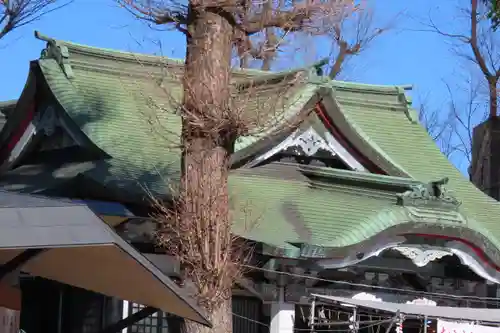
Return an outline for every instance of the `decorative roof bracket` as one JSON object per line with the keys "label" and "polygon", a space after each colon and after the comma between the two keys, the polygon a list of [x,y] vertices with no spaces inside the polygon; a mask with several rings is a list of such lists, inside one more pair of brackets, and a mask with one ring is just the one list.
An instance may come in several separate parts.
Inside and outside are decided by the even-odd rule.
{"label": "decorative roof bracket", "polygon": [[323,67],[329,63],[329,58],[324,58],[305,68],[307,70],[308,74],[309,83],[313,83],[322,85],[327,84],[331,82],[331,80],[328,76],[324,74]]}
{"label": "decorative roof bracket", "polygon": [[461,202],[454,197],[444,186],[448,183],[449,179],[447,177],[440,180],[430,182],[426,184],[411,185],[409,190],[399,194],[397,194],[397,201],[398,205],[405,206],[422,207],[422,206],[455,210],[461,205]]}
{"label": "decorative roof bracket", "polygon": [[74,74],[70,64],[69,57],[69,53],[68,49],[65,45],[60,42],[42,34],[35,30],[35,37],[40,40],[47,41],[47,46],[42,52],[40,58],[45,59],[50,58],[56,60],[59,65],[62,69],[68,79],[72,79],[74,76]]}
{"label": "decorative roof bracket", "polygon": [[323,75],[323,71],[322,67],[328,64],[329,63],[329,59],[330,58],[326,57],[313,64],[312,67],[313,68],[316,75],[322,77]]}
{"label": "decorative roof bracket", "polygon": [[418,114],[416,110],[412,108],[412,98],[405,93],[406,90],[411,90],[414,88],[411,86],[401,86],[397,88],[399,92],[399,101],[405,104],[404,112],[409,121],[413,123],[418,123],[419,119]]}

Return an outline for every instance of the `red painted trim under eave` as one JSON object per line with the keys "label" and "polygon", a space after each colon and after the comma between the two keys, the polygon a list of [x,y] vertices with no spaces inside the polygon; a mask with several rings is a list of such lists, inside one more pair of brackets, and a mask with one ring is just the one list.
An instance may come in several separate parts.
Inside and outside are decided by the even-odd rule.
{"label": "red painted trim under eave", "polygon": [[[352,145],[334,123],[326,115],[324,106],[320,103],[316,103],[315,110],[317,114],[331,132],[335,139],[339,141],[345,149],[363,165],[370,172],[384,175],[388,174],[368,159]],[[500,271],[500,266],[491,261],[485,253],[477,246],[471,242],[460,238],[443,235],[427,234],[410,234],[413,235],[423,237],[435,238],[461,242],[473,250],[476,255],[485,263],[497,271]]]}
{"label": "red painted trim under eave", "polygon": [[27,129],[30,123],[34,119],[35,111],[35,101],[33,101],[28,105],[28,110],[25,116],[22,120],[18,127],[13,131],[9,137],[6,145],[0,149],[0,165],[5,163],[12,151],[19,142],[21,138]]}
{"label": "red painted trim under eave", "polygon": [[370,172],[376,174],[387,175],[387,173],[375,164],[365,156],[355,147],[351,144],[339,129],[330,118],[326,116],[325,109],[321,103],[316,103],[315,110],[317,114],[331,132],[331,133],[338,142],[361,164]]}
{"label": "red painted trim under eave", "polygon": [[499,266],[490,260],[483,250],[482,250],[477,246],[471,242],[458,237],[447,236],[443,235],[427,234],[404,234],[406,235],[410,235],[423,237],[443,239],[451,241],[456,241],[460,242],[464,244],[473,250],[476,255],[485,263],[492,267],[493,268],[497,271],[500,271],[500,266]]}

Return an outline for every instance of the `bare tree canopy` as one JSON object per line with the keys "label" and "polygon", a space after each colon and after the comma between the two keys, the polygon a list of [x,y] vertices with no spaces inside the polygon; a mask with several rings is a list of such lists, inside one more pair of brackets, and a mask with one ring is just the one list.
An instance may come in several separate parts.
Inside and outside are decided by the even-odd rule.
{"label": "bare tree canopy", "polygon": [[375,26],[374,21],[374,15],[373,10],[365,6],[358,9],[353,14],[345,12],[340,21],[332,26],[329,35],[333,42],[332,55],[332,62],[328,76],[332,79],[337,78],[350,58],[358,55],[362,52],[378,37],[388,30],[391,26]]}
{"label": "bare tree canopy", "polygon": [[446,114],[443,113],[441,108],[435,108],[431,107],[427,96],[420,96],[418,109],[419,121],[433,140],[436,142],[442,153],[450,159],[455,151],[452,141],[454,133],[453,130],[454,120],[450,113]]}
{"label": "bare tree canopy", "polygon": [[0,40],[15,29],[28,24],[51,12],[60,8],[68,4],[71,1],[43,0],[0,0]]}
{"label": "bare tree canopy", "polygon": [[479,0],[470,0],[468,7],[460,8],[457,20],[464,18],[467,23],[468,32],[463,30],[461,25],[457,25],[458,29],[454,31],[447,27],[444,28],[440,27],[431,19],[428,25],[431,31],[435,32],[449,39],[452,43],[454,53],[470,62],[477,68],[484,79],[486,84],[489,98],[489,117],[493,117],[497,116],[498,110],[498,93],[497,88],[500,77],[500,34],[493,29],[487,17],[488,8]]}
{"label": "bare tree canopy", "polygon": [[496,118],[498,114],[498,87],[500,76],[500,35],[487,14],[493,8],[489,6],[489,0],[463,0],[457,12],[448,16],[451,22],[447,25],[440,26],[430,17],[425,30],[441,35],[450,43],[453,54],[465,61],[460,72],[455,75],[453,82],[445,83],[447,91],[447,107],[434,110],[424,106],[420,111],[421,120],[429,133],[433,137],[444,154],[461,170],[465,171],[472,161],[472,132],[475,127],[488,118]]}
{"label": "bare tree canopy", "polygon": [[479,81],[469,75],[467,76],[457,76],[458,80],[454,80],[452,83],[444,82],[447,93],[445,100],[444,105],[434,108],[430,107],[427,98],[420,98],[419,119],[421,123],[446,157],[456,165],[460,170],[465,171],[472,161],[472,132],[473,128],[483,121],[486,117],[488,113],[487,102],[481,94],[482,87]]}
{"label": "bare tree canopy", "polygon": [[[269,62],[277,48],[287,35],[296,31],[305,32],[312,35],[324,35],[329,33],[333,25],[353,12],[355,8],[353,1],[345,0],[334,0],[320,1],[310,0],[238,1],[229,0],[213,1],[199,0],[189,2],[189,5],[173,0],[169,1],[139,0],[117,0],[118,3],[138,17],[154,24],[170,24],[176,29],[184,34],[188,33],[188,26],[193,18],[190,12],[190,7],[211,12],[217,9],[223,11],[225,18],[230,26],[230,37],[243,63],[242,67],[247,67],[245,58],[249,56],[255,59],[264,60],[263,68],[270,68]],[[261,33],[265,34],[264,42],[253,45],[251,37]],[[277,28],[282,33],[276,33]]]}

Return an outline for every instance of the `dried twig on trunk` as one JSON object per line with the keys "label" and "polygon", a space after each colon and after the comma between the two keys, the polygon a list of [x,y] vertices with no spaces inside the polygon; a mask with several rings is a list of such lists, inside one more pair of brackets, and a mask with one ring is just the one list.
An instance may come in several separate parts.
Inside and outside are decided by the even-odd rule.
{"label": "dried twig on trunk", "polygon": [[[251,247],[241,239],[230,232],[231,225],[222,224],[214,225],[209,221],[220,213],[223,218],[227,212],[219,210],[221,206],[219,200],[225,200],[225,193],[221,193],[206,200],[194,200],[188,203],[176,200],[169,206],[153,198],[156,211],[153,216],[160,226],[157,232],[157,238],[159,242],[168,252],[178,258],[183,268],[183,273],[194,285],[198,299],[204,307],[212,309],[220,304],[220,299],[228,299],[231,295],[231,290],[221,286],[231,285],[243,275],[242,264],[246,263],[251,253]],[[203,182],[203,186],[194,186],[201,197],[205,197],[208,191],[204,188],[212,183],[206,179],[191,180],[191,183]],[[191,218],[187,223],[184,219],[186,208],[192,213]],[[211,188],[212,194],[223,189]],[[197,210],[203,210],[207,214],[197,214]],[[218,186],[219,182],[215,179],[212,186]],[[178,198],[186,198],[181,192]]]}

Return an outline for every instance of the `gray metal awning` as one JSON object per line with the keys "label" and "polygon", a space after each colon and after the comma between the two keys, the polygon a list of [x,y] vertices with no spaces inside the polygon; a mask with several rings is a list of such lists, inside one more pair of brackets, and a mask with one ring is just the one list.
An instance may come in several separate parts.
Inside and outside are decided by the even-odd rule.
{"label": "gray metal awning", "polygon": [[325,295],[313,294],[311,295],[320,300],[346,304],[388,312],[394,314],[398,312],[402,314],[421,317],[449,319],[463,321],[499,322],[500,322],[500,309],[476,308],[470,308],[448,307],[425,305],[404,304],[378,301],[353,299],[349,298]]}
{"label": "gray metal awning", "polygon": [[120,237],[85,205],[69,201],[0,191],[0,266],[7,263],[28,249],[45,249],[21,266],[21,270],[31,274],[107,295],[153,307],[172,314],[210,326],[210,323],[201,309],[172,281],[148,260]]}

